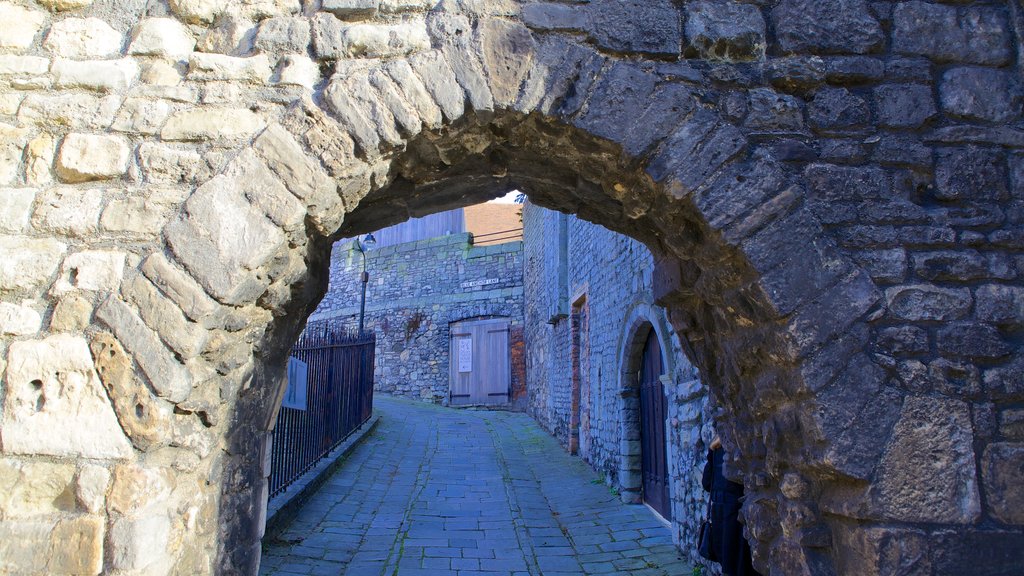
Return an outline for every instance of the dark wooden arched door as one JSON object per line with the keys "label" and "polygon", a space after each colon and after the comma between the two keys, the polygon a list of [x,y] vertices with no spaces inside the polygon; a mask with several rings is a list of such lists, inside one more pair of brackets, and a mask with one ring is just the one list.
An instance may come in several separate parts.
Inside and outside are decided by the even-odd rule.
{"label": "dark wooden arched door", "polygon": [[640,411],[643,500],[666,519],[671,519],[671,509],[669,497],[669,478],[666,447],[666,428],[667,404],[661,376],[664,372],[664,365],[658,339],[655,331],[651,330],[644,345],[640,373]]}

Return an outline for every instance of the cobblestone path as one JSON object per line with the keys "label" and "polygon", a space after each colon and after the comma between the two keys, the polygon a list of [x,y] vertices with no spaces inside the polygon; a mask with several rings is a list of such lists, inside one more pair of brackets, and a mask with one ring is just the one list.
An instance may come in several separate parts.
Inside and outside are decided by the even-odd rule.
{"label": "cobblestone path", "polygon": [[265,543],[261,575],[428,576],[562,576],[588,574],[689,575],[692,571],[672,546],[669,530],[644,506],[624,505],[585,463],[569,455],[527,416],[515,413],[456,410],[378,396],[374,403],[383,416],[377,427],[301,511],[295,521],[275,541]]}

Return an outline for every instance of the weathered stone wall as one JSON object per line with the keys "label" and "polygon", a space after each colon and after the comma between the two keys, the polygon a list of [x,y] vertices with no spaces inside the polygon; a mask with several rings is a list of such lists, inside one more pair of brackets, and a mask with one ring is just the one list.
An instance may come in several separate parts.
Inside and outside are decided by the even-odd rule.
{"label": "weathered stone wall", "polygon": [[673,535],[683,552],[698,560],[687,537],[694,533],[703,515],[706,498],[699,482],[711,430],[706,393],[695,368],[688,362],[676,333],[669,326],[665,310],[654,304],[652,285],[653,259],[649,250],[641,243],[580,219],[527,204],[524,210],[525,280],[527,385],[530,412],[568,447],[574,367],[571,355],[571,305],[585,300],[589,319],[578,375],[587,377],[585,401],[581,403],[580,456],[605,476],[607,483],[628,502],[641,502],[640,480],[635,467],[639,459],[637,381],[642,344],[652,329],[663,346],[667,382],[665,388],[668,407],[667,434]]}
{"label": "weathered stone wall", "polygon": [[[10,572],[253,573],[258,565],[266,494],[266,436],[280,398],[286,352],[326,289],[331,242],[425,214],[478,202],[520,188],[538,205],[577,215],[645,243],[654,257],[653,292],[707,384],[716,424],[749,495],[743,507],[758,567],[789,574],[1014,572],[1021,564],[1024,536],[1021,496],[1022,253],[1024,134],[1021,124],[1021,6],[1019,0],[958,3],[849,0],[528,2],[464,0],[301,3],[295,0],[109,2],[4,0],[0,45],[0,365],[3,374],[0,452],[6,483],[27,496],[0,508],[0,563]],[[39,477],[69,479],[50,489]]]}
{"label": "weathered stone wall", "polygon": [[[375,389],[382,392],[446,404],[449,400],[449,347],[451,323],[477,317],[500,316],[510,319],[510,346],[514,348],[523,345],[523,293],[522,242],[477,247],[473,245],[471,234],[462,233],[388,246],[366,252],[366,268],[369,274],[366,299],[365,329],[377,334]],[[329,289],[311,319],[339,318],[354,331],[357,327],[361,292],[362,257],[351,241],[337,243],[332,253]],[[512,375],[513,402],[519,404],[524,397],[524,373],[514,369]]]}

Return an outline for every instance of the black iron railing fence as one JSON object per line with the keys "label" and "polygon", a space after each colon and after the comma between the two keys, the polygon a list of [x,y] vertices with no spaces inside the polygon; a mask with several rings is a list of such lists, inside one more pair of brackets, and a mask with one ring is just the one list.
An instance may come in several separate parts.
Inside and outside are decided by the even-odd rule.
{"label": "black iron railing fence", "polygon": [[473,239],[474,245],[479,246],[499,244],[523,239],[523,228],[512,229],[484,234],[474,234]]}
{"label": "black iron railing fence", "polygon": [[306,410],[281,407],[272,437],[270,497],[277,495],[316,464],[371,416],[373,385],[375,338],[373,334],[353,335],[334,322],[309,323],[290,355],[307,364]]}

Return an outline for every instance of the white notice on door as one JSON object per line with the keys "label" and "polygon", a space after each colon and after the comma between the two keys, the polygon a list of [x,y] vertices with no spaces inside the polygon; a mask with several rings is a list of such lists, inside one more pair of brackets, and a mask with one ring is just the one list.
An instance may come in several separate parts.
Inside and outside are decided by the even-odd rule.
{"label": "white notice on door", "polygon": [[468,372],[472,372],[472,357],[473,353],[472,340],[471,338],[460,338],[458,341],[458,372],[463,373]]}

